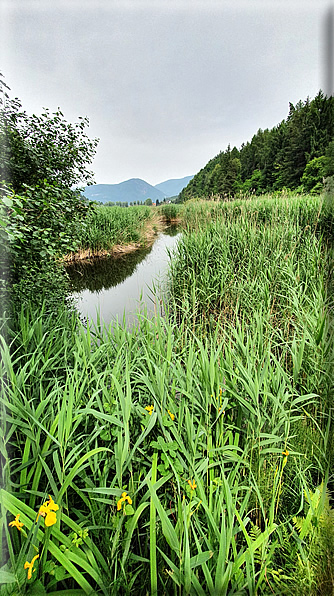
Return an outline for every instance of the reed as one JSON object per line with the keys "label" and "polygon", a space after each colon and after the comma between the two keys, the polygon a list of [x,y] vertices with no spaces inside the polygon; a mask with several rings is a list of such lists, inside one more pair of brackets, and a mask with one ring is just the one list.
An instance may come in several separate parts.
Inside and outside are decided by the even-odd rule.
{"label": "reed", "polygon": [[118,206],[110,207],[100,205],[91,210],[84,226],[81,227],[78,234],[78,248],[83,251],[90,250],[93,254],[106,250],[111,250],[115,245],[145,242],[146,225],[152,216],[153,211],[150,207],[142,206],[135,206],[128,208],[122,208]]}
{"label": "reed", "polygon": [[[296,309],[305,309],[304,305],[310,298],[316,299],[320,292],[325,292],[324,309],[329,298],[328,285],[331,278],[331,266],[328,247],[332,241],[329,232],[331,217],[330,205],[318,197],[305,198],[276,200],[264,199],[253,202],[243,201],[210,205],[206,203],[190,205],[190,226],[179,243],[172,261],[170,279],[173,295],[176,301],[193,301],[194,311],[198,316],[207,319],[212,314],[216,319],[221,315],[226,321],[238,316],[247,319],[257,310],[269,314],[275,326],[290,326],[296,318]],[[185,212],[184,216],[188,222],[189,213]]]}
{"label": "reed", "polygon": [[170,203],[171,204],[166,204],[159,206],[158,212],[160,217],[162,217],[165,221],[169,223],[174,222],[180,222],[182,210],[183,210],[182,205]]}

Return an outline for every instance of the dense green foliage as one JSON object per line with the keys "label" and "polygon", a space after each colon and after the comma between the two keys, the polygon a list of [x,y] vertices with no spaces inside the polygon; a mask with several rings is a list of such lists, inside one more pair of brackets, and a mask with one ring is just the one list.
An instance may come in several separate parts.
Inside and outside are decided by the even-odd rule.
{"label": "dense green foliage", "polygon": [[97,141],[90,141],[83,131],[88,124],[88,119],[79,119],[79,123],[74,125],[66,123],[60,111],[50,116],[48,109],[40,116],[28,116],[18,99],[10,99],[4,82],[0,80],[0,174],[2,182],[0,189],[0,295],[2,308],[8,312],[14,302],[41,302],[47,295],[51,306],[64,298],[66,290],[66,277],[64,272],[56,263],[57,257],[76,248],[79,234],[85,229],[85,219],[90,208],[79,192],[70,188],[79,183],[93,181],[87,166],[94,154]]}
{"label": "dense green foliage", "polygon": [[[80,193],[44,182],[33,187],[26,186],[23,195],[18,195],[13,192],[7,194],[3,204],[8,209],[3,212],[6,223],[13,225],[4,227],[3,233],[8,233],[9,228],[14,237],[22,238],[20,248],[10,246],[12,254],[14,254],[13,275],[17,277],[15,269],[17,262],[15,258],[20,256],[20,260],[30,265],[42,257],[53,256],[60,256],[71,247],[74,248],[78,239],[79,231],[82,231],[82,221],[89,210],[87,204],[82,201]],[[20,209],[14,210],[15,205]]]}
{"label": "dense green foliage", "polygon": [[277,199],[269,197],[249,200],[236,200],[232,202],[189,202],[184,205],[184,217],[188,223],[189,231],[178,244],[178,254],[171,267],[171,280],[174,290],[174,298],[182,304],[192,301],[192,311],[195,317],[207,319],[209,313],[226,321],[237,316],[248,320],[256,310],[268,311],[279,326],[284,324],[290,326],[291,320],[295,318],[293,309],[313,297],[313,283],[320,280],[320,270],[327,276],[323,281],[326,289],[332,271],[325,246],[332,241],[333,210],[330,198],[293,197],[283,196]]}
{"label": "dense green foliage", "polygon": [[171,204],[161,204],[158,212],[161,217],[167,222],[170,222],[174,220],[180,220],[182,215],[181,208],[181,206],[173,203],[169,203]]}
{"label": "dense green foliage", "polygon": [[[243,144],[239,151],[235,146],[232,150],[230,146],[213,159],[196,175],[179,195],[179,200],[184,201],[193,197],[209,197],[215,195],[222,197],[253,193],[257,194],[285,189],[298,189],[302,184],[305,191],[321,192],[323,179],[333,175],[334,149],[334,98],[325,96],[321,91],[313,100],[299,101],[296,106],[290,103],[289,113],[286,119],[272,129],[258,130],[250,142]],[[312,166],[306,172],[306,166],[317,157],[323,159]]]}
{"label": "dense green foliage", "polygon": [[17,98],[11,100],[7,92],[8,88],[4,82],[0,79],[0,146],[1,150],[0,169],[0,180],[4,180],[10,183],[15,192],[21,193],[27,185],[33,188],[44,180],[63,188],[70,188],[75,185],[93,182],[92,173],[86,169],[94,157],[98,139],[90,140],[84,132],[89,123],[87,118],[79,118],[79,122],[74,124],[66,122],[60,110],[51,115],[47,108],[41,116],[34,115],[30,116],[22,109],[21,103]]}

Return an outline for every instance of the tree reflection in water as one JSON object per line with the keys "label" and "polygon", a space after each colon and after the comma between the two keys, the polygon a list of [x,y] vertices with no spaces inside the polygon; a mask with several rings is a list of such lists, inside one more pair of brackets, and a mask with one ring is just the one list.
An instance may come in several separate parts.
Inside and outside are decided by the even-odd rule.
{"label": "tree reflection in water", "polygon": [[139,249],[131,253],[91,259],[83,261],[79,261],[66,267],[71,283],[73,292],[80,292],[87,289],[93,292],[97,292],[111,288],[121,283],[135,271],[136,267],[151,251],[152,247],[151,248]]}
{"label": "tree reflection in water", "polygon": [[174,247],[178,241],[178,229],[171,227],[158,236],[152,247],[138,250],[131,253],[109,257],[92,259],[88,261],[76,263],[67,267],[72,285],[73,297],[76,301],[78,310],[83,319],[97,320],[98,313],[101,321],[108,325],[115,317],[126,317],[127,323],[131,323],[136,317],[136,310],[145,306],[150,317],[155,311],[156,299],[164,296],[164,280],[169,261],[169,253]]}

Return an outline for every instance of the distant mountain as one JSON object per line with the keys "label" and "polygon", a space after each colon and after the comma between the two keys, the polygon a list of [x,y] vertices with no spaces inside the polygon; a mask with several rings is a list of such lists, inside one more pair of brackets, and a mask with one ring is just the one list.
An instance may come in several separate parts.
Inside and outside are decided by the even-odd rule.
{"label": "distant mountain", "polygon": [[151,198],[154,203],[157,199],[161,201],[166,197],[165,193],[141,179],[135,178],[116,184],[98,184],[85,187],[84,193],[85,197],[91,200],[105,203],[109,201],[114,202],[144,202],[147,198]]}
{"label": "distant mountain", "polygon": [[183,188],[187,186],[190,181],[194,176],[187,176],[179,179],[171,179],[167,180],[155,185],[155,188],[163,192],[167,198],[173,197],[179,194]]}

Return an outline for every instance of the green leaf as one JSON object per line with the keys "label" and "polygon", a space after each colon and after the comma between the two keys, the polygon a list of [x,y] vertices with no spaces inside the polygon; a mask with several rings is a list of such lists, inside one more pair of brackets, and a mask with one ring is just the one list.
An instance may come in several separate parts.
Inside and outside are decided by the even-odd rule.
{"label": "green leaf", "polygon": [[111,440],[111,436],[109,432],[110,431],[105,430],[100,433],[100,437],[102,440],[109,441]]}
{"label": "green leaf", "polygon": [[162,524],[162,530],[165,537],[168,543],[173,550],[178,554],[180,549],[180,545],[178,537],[176,532],[169,518],[161,504],[156,493],[154,486],[153,487],[149,481],[146,481],[154,504]]}
{"label": "green leaf", "polygon": [[30,594],[33,596],[42,596],[46,594],[46,591],[41,581],[37,579],[32,584],[28,586],[26,593],[27,595]]}
{"label": "green leaf", "polygon": [[16,582],[16,577],[14,574],[4,570],[0,569],[0,584],[4,584]]}
{"label": "green leaf", "polygon": [[13,200],[8,197],[4,197],[3,196],[2,201],[7,207],[11,208],[13,205]]}
{"label": "green leaf", "polygon": [[56,566],[54,570],[54,574],[57,581],[61,581],[62,580],[66,577],[67,573],[64,567],[58,566]]}
{"label": "green leaf", "polygon": [[190,565],[191,569],[192,569],[207,562],[208,560],[212,558],[213,554],[213,551],[209,550],[200,553],[190,558]]}
{"label": "green leaf", "polygon": [[[83,596],[87,593],[83,590],[79,589],[67,589],[65,590],[58,590],[55,592],[48,592],[48,596]],[[92,592],[92,596],[94,596],[93,594]]]}

